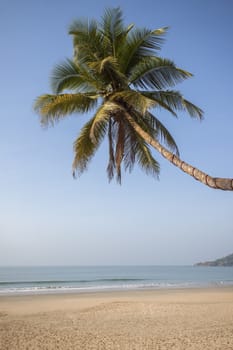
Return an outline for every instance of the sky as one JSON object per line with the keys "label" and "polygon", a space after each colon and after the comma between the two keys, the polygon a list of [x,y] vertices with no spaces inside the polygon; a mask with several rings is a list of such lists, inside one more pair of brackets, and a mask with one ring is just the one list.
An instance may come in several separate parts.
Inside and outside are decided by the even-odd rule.
{"label": "sky", "polygon": [[0,41],[1,45],[0,64],[1,90],[0,132],[0,266],[15,265],[187,265],[224,256],[233,252],[233,193],[210,189],[177,169],[154,151],[153,155],[161,164],[160,180],[149,177],[136,166],[131,174],[124,174],[121,187],[113,181],[109,185],[106,173],[107,151],[105,143],[100,149],[86,173],[75,181],[72,176],[73,143],[81,127],[90,116],[72,115],[52,128],[42,129],[33,108],[36,96],[51,92],[49,79],[53,66],[72,56],[72,39],[68,34],[68,28],[74,19],[82,17],[100,19],[105,8],[120,6],[124,14],[125,23],[152,29],[169,26],[169,30],[160,56],[173,59],[176,65],[193,73],[194,77],[176,87],[187,98],[204,110],[204,120],[199,122],[182,113],[177,119],[161,111],[159,116],[177,141],[182,159],[213,176],[233,178],[233,106],[232,102],[233,52],[233,0],[227,0],[144,0],[111,1],[103,0],[68,0],[64,1],[50,0],[0,0]]}

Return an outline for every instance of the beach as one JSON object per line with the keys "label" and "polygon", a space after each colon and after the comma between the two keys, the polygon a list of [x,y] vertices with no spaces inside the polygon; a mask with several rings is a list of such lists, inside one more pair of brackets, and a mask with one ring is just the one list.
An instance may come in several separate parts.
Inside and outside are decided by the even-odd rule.
{"label": "beach", "polygon": [[85,350],[97,349],[101,350],[108,349],[131,350],[147,349],[208,350],[233,350],[233,287],[219,287],[217,288],[176,289],[88,293],[78,294],[61,294],[6,296],[0,296],[0,349],[9,350],[59,349],[66,350],[76,349]]}

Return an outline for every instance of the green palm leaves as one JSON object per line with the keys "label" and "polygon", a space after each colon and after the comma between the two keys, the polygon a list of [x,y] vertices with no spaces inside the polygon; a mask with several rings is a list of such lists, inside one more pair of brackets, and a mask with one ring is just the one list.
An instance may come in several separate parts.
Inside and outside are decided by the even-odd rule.
{"label": "green palm leaves", "polygon": [[167,129],[153,113],[157,107],[162,108],[176,116],[178,111],[184,110],[192,117],[202,118],[202,110],[190,102],[184,99],[180,92],[170,89],[175,85],[192,76],[189,72],[179,68],[170,60],[161,57],[157,54],[161,48],[167,28],[152,30],[145,28],[135,28],[132,24],[125,27],[121,8],[115,8],[106,10],[100,22],[93,20],[78,20],[73,22],[70,27],[69,32],[73,37],[74,53],[73,59],[68,59],[54,68],[51,78],[51,87],[54,94],[48,94],[38,97],[35,103],[35,109],[40,116],[42,125],[52,124],[70,114],[90,113],[95,109],[92,117],[83,127],[74,143],[74,155],[73,170],[79,174],[86,170],[88,165],[104,138],[107,137],[109,148],[109,161],[107,167],[107,173],[110,181],[115,175],[118,182],[121,182],[123,164],[126,171],[131,171],[136,162],[145,172],[157,177],[159,173],[159,165],[152,155],[148,142],[134,126],[140,127],[148,136],[166,145],[174,154],[178,154],[178,148],[173,138]]}
{"label": "green palm leaves", "polygon": [[87,112],[96,105],[97,99],[91,97],[87,94],[75,93],[77,94],[71,94],[49,95],[43,95],[37,98],[35,105],[35,110],[38,111],[41,117],[41,122],[43,125],[52,124],[67,115],[74,113],[83,113]]}

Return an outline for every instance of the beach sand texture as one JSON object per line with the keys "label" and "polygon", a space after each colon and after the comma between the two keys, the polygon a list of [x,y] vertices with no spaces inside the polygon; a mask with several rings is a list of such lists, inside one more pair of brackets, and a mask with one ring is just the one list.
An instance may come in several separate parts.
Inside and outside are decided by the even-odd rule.
{"label": "beach sand texture", "polygon": [[0,350],[22,350],[47,349],[76,350],[96,349],[142,350],[146,349],[153,350],[233,350],[233,288],[228,288],[154,291],[138,291],[80,294],[47,295],[6,297],[0,297]]}

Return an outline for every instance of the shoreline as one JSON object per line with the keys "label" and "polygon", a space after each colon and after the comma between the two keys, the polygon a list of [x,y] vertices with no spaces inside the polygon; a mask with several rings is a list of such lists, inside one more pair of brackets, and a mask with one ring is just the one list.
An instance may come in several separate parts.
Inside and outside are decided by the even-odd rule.
{"label": "shoreline", "polygon": [[67,350],[71,349],[96,350],[108,349],[115,350],[147,349],[178,350],[213,350],[218,349],[229,350],[233,349],[233,286],[224,287],[138,290],[117,291],[92,293],[70,293],[11,296],[0,296],[0,348],[7,350],[25,350],[52,349]]}
{"label": "shoreline", "polygon": [[173,291],[180,290],[195,290],[202,289],[200,290],[208,289],[206,290],[213,289],[222,289],[233,288],[233,284],[214,283],[212,284],[201,284],[185,285],[187,286],[182,285],[178,285],[162,287],[147,287],[117,288],[105,287],[107,288],[76,288],[58,289],[48,288],[44,290],[16,291],[12,291],[8,292],[0,291],[0,298],[11,297],[36,296],[45,295],[71,295],[93,294],[112,293],[128,293],[136,291],[137,292],[158,291],[165,291],[169,290]]}

